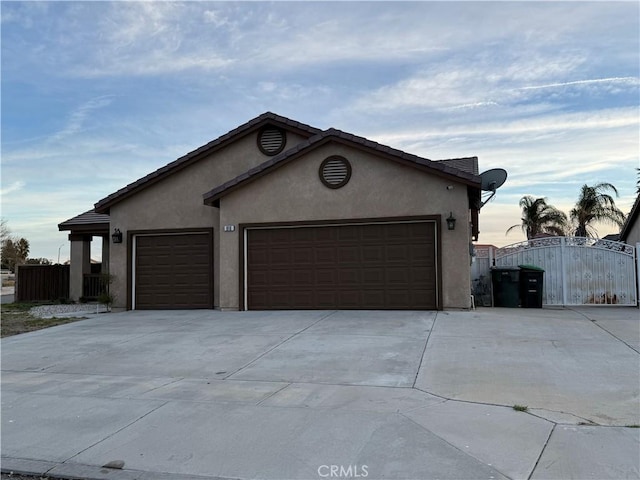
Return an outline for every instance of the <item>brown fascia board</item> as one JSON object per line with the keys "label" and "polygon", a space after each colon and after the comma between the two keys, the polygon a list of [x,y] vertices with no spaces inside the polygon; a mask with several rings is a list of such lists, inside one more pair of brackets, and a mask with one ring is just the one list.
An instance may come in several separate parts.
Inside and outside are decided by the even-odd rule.
{"label": "brown fascia board", "polygon": [[481,181],[479,176],[453,168],[453,167],[400,151],[373,141],[331,128],[307,140],[235,178],[223,184],[216,187],[203,195],[204,205],[219,207],[220,198],[256,179],[316,148],[329,142],[336,142],[363,150],[402,164],[415,168],[479,189]]}
{"label": "brown fascia board", "polygon": [[102,199],[95,204],[95,210],[99,213],[108,213],[111,206],[139,191],[190,165],[235,141],[251,133],[268,124],[272,124],[304,136],[314,136],[322,131],[312,126],[269,112],[267,112],[259,116],[179,158]]}

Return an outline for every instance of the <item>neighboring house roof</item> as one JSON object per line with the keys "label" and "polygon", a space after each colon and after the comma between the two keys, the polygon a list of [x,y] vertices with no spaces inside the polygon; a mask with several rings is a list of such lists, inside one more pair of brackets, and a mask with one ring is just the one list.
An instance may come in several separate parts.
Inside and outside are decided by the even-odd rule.
{"label": "neighboring house roof", "polygon": [[108,233],[110,219],[109,215],[97,213],[92,209],[65,221],[58,225],[59,231],[90,232],[96,233],[104,231]]}
{"label": "neighboring house roof", "polygon": [[630,213],[629,213],[623,226],[620,232],[620,241],[626,241],[629,234],[637,221],[640,214],[640,193],[636,198],[636,199]]}
{"label": "neighboring house roof", "polygon": [[[423,170],[479,189],[481,181],[479,175],[455,168],[450,164],[455,160],[468,165],[468,159],[454,159],[446,161],[433,161],[392,148],[355,135],[331,128],[316,135],[288,150],[270,159],[227,182],[216,187],[204,195],[204,204],[218,206],[220,198],[254,180],[326,143],[335,142],[362,149],[397,162]],[[471,159],[477,163],[477,157],[471,157]]]}
{"label": "neighboring house roof", "polygon": [[266,125],[278,126],[305,136],[317,135],[322,130],[284,117],[271,112],[266,112],[229,132],[166,165],[146,176],[130,184],[97,202],[94,209],[100,213],[108,213],[111,206],[139,191],[172,174],[192,164],[245,135],[257,130]]}

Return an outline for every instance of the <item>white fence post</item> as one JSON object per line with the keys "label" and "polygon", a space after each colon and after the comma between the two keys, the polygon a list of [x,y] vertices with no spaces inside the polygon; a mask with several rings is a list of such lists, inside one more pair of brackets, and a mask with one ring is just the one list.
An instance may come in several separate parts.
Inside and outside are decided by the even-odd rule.
{"label": "white fence post", "polygon": [[567,278],[566,261],[565,257],[566,253],[566,237],[560,237],[561,255],[561,275],[562,281],[563,301],[563,305],[568,305],[567,288]]}

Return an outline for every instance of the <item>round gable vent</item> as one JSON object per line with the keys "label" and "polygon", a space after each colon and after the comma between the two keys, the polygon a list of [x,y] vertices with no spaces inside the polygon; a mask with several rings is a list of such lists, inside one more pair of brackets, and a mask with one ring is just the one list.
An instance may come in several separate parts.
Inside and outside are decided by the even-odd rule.
{"label": "round gable vent", "polygon": [[319,171],[319,175],[322,182],[327,187],[335,189],[339,188],[347,184],[351,175],[351,166],[346,158],[339,156],[330,156],[321,163]]}
{"label": "round gable vent", "polygon": [[271,156],[278,154],[284,149],[286,142],[286,134],[284,130],[273,126],[267,126],[260,130],[258,137],[258,146],[262,153]]}

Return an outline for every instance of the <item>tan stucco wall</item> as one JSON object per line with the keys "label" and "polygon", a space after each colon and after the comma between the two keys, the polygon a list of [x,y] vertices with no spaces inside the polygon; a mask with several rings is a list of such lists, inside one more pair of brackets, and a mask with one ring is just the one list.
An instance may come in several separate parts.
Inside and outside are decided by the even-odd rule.
{"label": "tan stucco wall", "polygon": [[[373,156],[360,150],[337,144],[328,144],[223,197],[220,204],[220,225],[237,225],[245,223],[305,221],[424,215],[441,215],[442,268],[443,308],[468,308],[470,304],[470,278],[468,210],[467,187],[461,184],[423,173],[413,168]],[[239,296],[239,243],[240,227],[234,232],[221,232],[219,237],[220,249],[220,307],[224,309],[237,309],[241,306]],[[336,154],[345,156],[352,164],[352,174],[349,184],[337,190],[326,188],[317,176],[320,164],[327,156]],[[445,219],[451,211],[458,221],[454,231],[447,230]],[[449,184],[454,188],[447,190]]]}
{"label": "tan stucco wall", "polygon": [[635,223],[631,229],[628,233],[625,242],[629,244],[634,246],[638,243],[640,243],[640,220],[635,222]]}
{"label": "tan stucco wall", "polygon": [[[224,148],[184,169],[174,173],[165,179],[146,188],[113,206],[110,211],[110,229],[119,228],[123,233],[123,244],[110,246],[110,272],[114,278],[112,290],[116,297],[114,307],[126,307],[127,295],[127,265],[128,237],[127,232],[141,230],[202,228],[214,228],[214,305],[219,306],[220,267],[219,262],[220,247],[217,240],[219,232],[219,209],[203,205],[203,194],[271,158],[260,152],[257,146],[257,132],[253,132]],[[303,141],[304,137],[288,132],[286,148],[290,148]]]}

